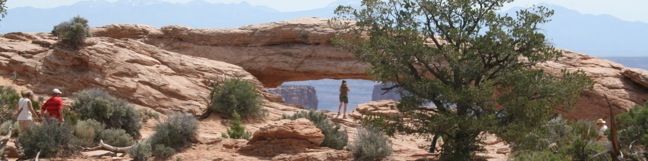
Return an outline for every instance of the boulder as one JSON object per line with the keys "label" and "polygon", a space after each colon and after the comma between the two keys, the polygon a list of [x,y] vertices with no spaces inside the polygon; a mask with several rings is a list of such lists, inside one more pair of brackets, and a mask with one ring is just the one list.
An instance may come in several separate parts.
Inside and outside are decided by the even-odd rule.
{"label": "boulder", "polygon": [[317,148],[323,142],[324,136],[321,131],[311,121],[301,118],[303,119],[291,120],[282,120],[271,123],[261,128],[254,133],[247,146],[240,149],[239,152],[246,155],[273,157],[282,154],[296,154],[304,152],[312,148]]}
{"label": "boulder", "polygon": [[318,100],[316,91],[314,87],[306,85],[283,85],[276,88],[271,88],[267,89],[268,92],[282,96],[284,103],[298,106],[299,107],[303,107],[308,109],[317,110],[318,106]]}
{"label": "boulder", "polygon": [[623,71],[623,75],[631,80],[636,83],[648,89],[648,71],[642,70],[643,69],[631,68],[625,68]]}
{"label": "boulder", "polygon": [[352,156],[350,152],[349,151],[341,150],[337,150],[325,148],[324,148],[316,150],[297,154],[281,154],[272,158],[271,160],[274,161],[333,161],[331,160],[340,161],[350,161],[352,160]]}
{"label": "boulder", "polygon": [[365,116],[367,115],[384,116],[394,117],[399,115],[400,113],[398,109],[397,108],[397,102],[392,100],[383,100],[379,101],[373,101],[366,103],[363,104],[359,104],[355,110],[350,114],[351,117],[355,119],[362,119],[364,115]]}

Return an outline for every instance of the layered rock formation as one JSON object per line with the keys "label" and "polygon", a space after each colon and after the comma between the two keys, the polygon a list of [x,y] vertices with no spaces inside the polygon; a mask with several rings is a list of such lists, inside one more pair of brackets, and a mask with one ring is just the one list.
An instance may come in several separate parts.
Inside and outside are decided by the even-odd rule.
{"label": "layered rock formation", "polygon": [[351,54],[331,45],[331,39],[337,32],[328,26],[326,19],[307,18],[298,20],[247,26],[236,29],[193,29],[177,26],[169,26],[159,29],[138,25],[112,25],[99,28],[93,30],[93,35],[118,38],[142,39],[142,41],[159,47],[168,50],[188,55],[223,61],[241,66],[260,80],[267,87],[275,87],[286,81],[312,80],[325,78],[368,79],[366,72],[368,66],[355,60]]}
{"label": "layered rock formation", "polygon": [[[203,29],[190,29],[185,27],[171,26],[159,29],[138,25],[112,25],[95,29],[93,32],[95,36],[136,39],[161,48],[187,55],[207,58],[226,62],[241,66],[255,76],[267,87],[275,87],[286,81],[311,80],[326,78],[340,78],[347,79],[351,78],[368,79],[366,72],[368,65],[359,62],[349,53],[341,50],[331,45],[331,40],[336,34],[335,30],[328,25],[327,19],[307,18],[297,20],[247,26],[236,29],[221,29],[217,30]],[[608,61],[564,50],[564,56],[558,60],[545,63],[539,66],[551,73],[558,74],[562,69],[575,70],[582,70],[594,80],[594,88],[585,92],[572,112],[564,111],[569,118],[592,119],[607,117],[607,103],[604,98],[607,94],[617,112],[625,111],[648,100],[648,89],[642,84],[647,76],[634,74],[641,70],[627,69],[621,65]]]}
{"label": "layered rock formation", "polygon": [[241,149],[241,152],[248,155],[261,156],[275,156],[281,154],[292,154],[304,152],[311,148],[317,148],[324,141],[324,135],[311,121],[301,118],[303,119],[291,120],[282,120],[274,122],[263,127],[256,131],[248,142],[248,146]]}
{"label": "layered rock formation", "polygon": [[265,90],[271,93],[279,95],[283,98],[284,103],[313,110],[317,110],[318,106],[318,102],[317,93],[314,87],[305,85],[283,85],[276,88],[270,88]]}
{"label": "layered rock formation", "polygon": [[402,92],[402,88],[391,88],[395,85],[392,83],[382,83],[380,84],[375,84],[372,91],[372,101],[389,100],[393,100],[397,101],[401,99],[401,95],[400,92]]}
{"label": "layered rock formation", "polygon": [[180,111],[198,113],[206,107],[207,102],[206,98],[209,94],[209,86],[211,82],[237,77],[254,82],[261,88],[261,84],[249,73],[237,66],[224,62],[188,56],[171,52],[134,40],[123,40],[103,37],[97,38],[89,38],[87,46],[77,51],[73,51],[56,47],[54,38],[44,34],[25,34],[16,33],[6,35],[0,39],[0,72],[5,73],[17,73],[17,80],[26,84],[37,93],[47,93],[53,88],[61,88],[67,97],[76,91],[89,88],[101,88],[112,94],[136,104],[160,111]]}
{"label": "layered rock formation", "polygon": [[398,109],[397,108],[397,102],[392,100],[383,100],[379,101],[374,101],[362,104],[359,104],[357,108],[350,114],[351,117],[355,119],[362,119],[364,115],[365,116],[383,116],[394,117],[399,115],[400,113]]}

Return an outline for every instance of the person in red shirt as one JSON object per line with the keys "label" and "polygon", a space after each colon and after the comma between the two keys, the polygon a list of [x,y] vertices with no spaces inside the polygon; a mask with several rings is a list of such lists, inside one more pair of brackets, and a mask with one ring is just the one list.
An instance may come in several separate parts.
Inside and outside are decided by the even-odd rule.
{"label": "person in red shirt", "polygon": [[41,111],[41,115],[46,117],[47,118],[55,119],[59,121],[59,122],[63,122],[64,120],[62,115],[63,105],[63,101],[61,97],[62,92],[58,89],[54,89],[53,88],[51,97],[42,105]]}

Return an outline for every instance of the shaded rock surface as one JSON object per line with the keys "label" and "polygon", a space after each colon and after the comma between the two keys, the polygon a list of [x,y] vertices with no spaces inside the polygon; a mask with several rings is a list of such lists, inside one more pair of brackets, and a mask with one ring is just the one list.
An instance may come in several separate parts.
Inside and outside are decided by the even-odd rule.
{"label": "shaded rock surface", "polygon": [[308,109],[317,110],[318,106],[318,101],[316,89],[314,87],[306,85],[283,85],[276,88],[272,88],[266,89],[268,92],[282,96],[284,103],[298,106],[303,107]]}
{"label": "shaded rock surface", "polygon": [[631,68],[627,68],[623,70],[623,75],[628,78],[644,87],[648,88],[648,71],[642,70],[643,69]]}

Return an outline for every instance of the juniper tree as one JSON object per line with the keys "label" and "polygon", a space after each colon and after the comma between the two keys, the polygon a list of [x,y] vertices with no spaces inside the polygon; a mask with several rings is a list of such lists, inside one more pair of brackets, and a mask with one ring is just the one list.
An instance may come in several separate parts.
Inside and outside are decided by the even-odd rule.
{"label": "juniper tree", "polygon": [[[401,117],[381,117],[383,123],[389,124],[385,130],[427,135],[440,136],[443,140],[441,160],[471,160],[475,151],[480,149],[478,142],[480,134],[487,132],[496,134],[517,148],[525,148],[535,145],[531,136],[542,129],[542,125],[555,115],[554,108],[568,108],[591,81],[580,72],[576,71],[571,72],[563,71],[561,75],[553,76],[533,66],[540,63],[558,58],[562,53],[550,45],[539,28],[541,24],[548,22],[553,11],[541,6],[520,10],[511,15],[498,12],[502,7],[514,0],[363,0],[359,9],[341,5],[336,11],[337,16],[331,21],[337,24],[350,24],[346,31],[333,42],[354,53],[357,58],[371,65],[369,72],[377,81],[393,82],[399,87],[408,91],[397,106],[402,113]],[[424,107],[425,103],[432,103],[435,107]]]}

